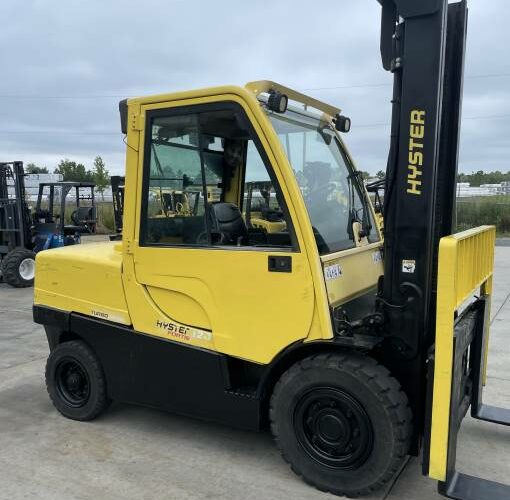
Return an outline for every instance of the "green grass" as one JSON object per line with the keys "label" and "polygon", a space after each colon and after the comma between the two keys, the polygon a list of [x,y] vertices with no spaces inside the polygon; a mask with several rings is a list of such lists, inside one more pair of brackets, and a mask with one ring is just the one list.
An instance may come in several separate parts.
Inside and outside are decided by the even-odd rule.
{"label": "green grass", "polygon": [[110,233],[114,231],[114,217],[113,204],[110,202],[96,202],[97,209],[98,223],[97,232],[104,233]]}
{"label": "green grass", "polygon": [[496,225],[498,236],[502,236],[510,234],[510,196],[493,196],[491,197],[463,198],[457,200],[457,230],[460,231],[482,225]]}

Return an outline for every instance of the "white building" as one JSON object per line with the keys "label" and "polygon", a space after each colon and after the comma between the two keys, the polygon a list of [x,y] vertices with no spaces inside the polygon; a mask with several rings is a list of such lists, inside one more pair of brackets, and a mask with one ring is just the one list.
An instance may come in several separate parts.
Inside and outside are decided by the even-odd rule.
{"label": "white building", "polygon": [[460,198],[472,197],[491,196],[510,194],[510,182],[505,182],[497,184],[484,184],[478,187],[473,187],[469,185],[471,184],[466,182],[462,182],[457,184],[457,197]]}

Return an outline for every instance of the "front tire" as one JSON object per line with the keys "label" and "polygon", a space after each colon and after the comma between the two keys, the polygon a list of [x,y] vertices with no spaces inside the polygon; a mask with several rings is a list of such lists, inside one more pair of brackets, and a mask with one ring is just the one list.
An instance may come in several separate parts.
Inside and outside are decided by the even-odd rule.
{"label": "front tire", "polygon": [[17,288],[21,288],[33,286],[35,274],[35,254],[33,251],[23,248],[17,248],[7,254],[2,261],[1,268],[3,280],[10,285]]}
{"label": "front tire", "polygon": [[81,341],[71,341],[60,344],[51,351],[46,364],[46,385],[48,393],[55,407],[62,415],[73,420],[86,421],[94,419],[108,407],[110,402],[107,396],[105,376],[99,360],[96,355],[88,345]]}
{"label": "front tire", "polygon": [[280,451],[295,473],[303,477],[305,481],[322,491],[353,497],[369,494],[381,487],[395,475],[402,465],[408,452],[411,433],[411,414],[406,397],[398,383],[385,368],[372,359],[356,353],[340,354],[322,354],[309,357],[297,363],[284,373],[275,387],[270,404],[270,418],[272,431]]}

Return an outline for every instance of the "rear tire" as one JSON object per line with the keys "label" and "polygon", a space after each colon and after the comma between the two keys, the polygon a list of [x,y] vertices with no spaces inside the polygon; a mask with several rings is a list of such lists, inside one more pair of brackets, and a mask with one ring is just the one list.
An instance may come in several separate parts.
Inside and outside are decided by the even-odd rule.
{"label": "rear tire", "polygon": [[73,420],[86,421],[94,419],[108,407],[110,403],[106,389],[106,380],[99,359],[89,346],[83,342],[74,340],[60,344],[51,351],[47,361],[45,374],[47,391],[55,407],[62,415]]}
{"label": "rear tire", "polygon": [[408,452],[411,433],[411,414],[406,396],[398,383],[385,368],[372,359],[356,353],[340,354],[322,354],[309,357],[297,363],[284,373],[275,387],[270,403],[271,429],[281,453],[296,474],[302,476],[305,481],[322,491],[353,497],[369,494],[381,487],[393,477],[401,467]]}
{"label": "rear tire", "polygon": [[17,288],[21,288],[33,286],[35,274],[35,254],[33,251],[23,248],[17,248],[8,253],[1,262],[1,268],[3,280],[10,285]]}

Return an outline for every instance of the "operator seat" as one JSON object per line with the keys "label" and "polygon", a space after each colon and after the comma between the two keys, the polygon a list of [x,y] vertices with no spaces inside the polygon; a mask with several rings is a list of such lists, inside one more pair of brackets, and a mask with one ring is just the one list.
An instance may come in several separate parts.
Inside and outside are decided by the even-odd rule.
{"label": "operator seat", "polygon": [[220,233],[221,237],[220,244],[232,245],[240,245],[248,243],[248,230],[246,224],[238,207],[234,203],[218,202],[213,202],[211,206],[212,230]]}

